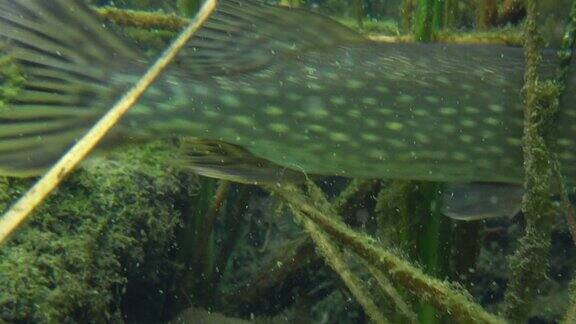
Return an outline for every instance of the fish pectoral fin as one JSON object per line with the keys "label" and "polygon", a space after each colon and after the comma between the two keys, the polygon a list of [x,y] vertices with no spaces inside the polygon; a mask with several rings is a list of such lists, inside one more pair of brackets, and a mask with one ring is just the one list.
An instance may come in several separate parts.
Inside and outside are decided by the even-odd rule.
{"label": "fish pectoral fin", "polygon": [[297,8],[280,7],[253,0],[221,0],[216,10],[194,37],[187,46],[188,50],[182,52],[177,60],[186,68],[185,75],[199,77],[210,75],[232,74],[263,67],[276,57],[284,55],[294,55],[304,50],[328,48],[340,45],[367,41],[364,37],[345,26],[327,17]]}
{"label": "fish pectoral fin", "polygon": [[194,172],[204,176],[249,184],[264,184],[285,183],[302,182],[306,179],[303,173],[282,167],[264,159],[257,157],[242,147],[224,142],[215,140],[207,140],[192,138],[187,138],[182,141],[180,147],[182,151],[181,158],[177,163],[193,170]]}
{"label": "fish pectoral fin", "polygon": [[82,136],[113,103],[129,85],[125,83],[113,82],[116,71],[134,67],[131,63],[142,56],[138,51],[125,44],[122,38],[106,28],[81,0],[28,0],[24,1],[0,0],[0,64],[0,87],[5,86],[6,73],[19,72],[18,92],[9,97],[3,96],[6,92],[0,91],[0,101],[8,104],[0,108],[0,175],[11,176],[30,176],[40,174],[63,154],[75,140]]}
{"label": "fish pectoral fin", "polygon": [[450,184],[442,191],[442,204],[443,208],[442,213],[447,216],[457,220],[470,221],[479,220],[497,217],[511,217],[517,214],[521,208],[523,189],[520,185],[488,183],[457,183],[455,184]]}

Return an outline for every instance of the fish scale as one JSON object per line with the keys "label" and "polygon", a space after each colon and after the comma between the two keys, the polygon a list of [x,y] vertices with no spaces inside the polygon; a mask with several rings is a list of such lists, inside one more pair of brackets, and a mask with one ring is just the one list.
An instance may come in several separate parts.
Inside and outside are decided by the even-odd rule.
{"label": "fish scale", "polygon": [[[401,178],[443,181],[487,181],[520,183],[522,179],[522,160],[521,143],[523,114],[520,93],[523,82],[523,59],[522,50],[496,46],[487,48],[471,46],[405,44],[360,44],[308,52],[290,60],[278,59],[270,63],[265,70],[248,71],[230,76],[205,77],[200,80],[185,78],[172,83],[188,90],[181,90],[179,94],[192,94],[190,101],[177,99],[185,104],[180,107],[159,97],[144,97],[143,102],[168,107],[159,114],[155,112],[155,130],[170,129],[174,135],[197,136],[239,145],[255,155],[282,166],[315,174],[371,178]],[[137,106],[133,115],[127,117],[140,119],[136,124],[150,124],[147,114],[137,116]],[[180,120],[193,120],[193,128],[183,122],[175,129],[173,121],[178,114]],[[445,58],[454,57],[463,50],[466,54],[456,64]],[[553,53],[548,53],[546,70],[553,70]],[[429,61],[437,62],[432,68],[426,68]],[[425,51],[425,62],[417,59]],[[482,66],[472,65],[476,61],[482,61]]]}
{"label": "fish scale", "polygon": [[[308,175],[338,175],[346,177],[412,179],[454,182],[484,181],[521,184],[523,178],[521,141],[523,120],[521,91],[525,64],[522,49],[509,47],[435,44],[388,44],[372,42],[328,18],[298,9],[280,8],[253,1],[221,0],[218,9],[178,58],[178,64],[169,68],[107,139],[107,148],[130,143],[130,139],[187,138],[180,161],[201,174],[244,182],[263,182]],[[11,52],[28,78],[21,96],[9,110],[0,113],[0,173],[10,175],[34,175],[45,169],[138,78],[150,63],[137,49],[98,22],[79,1],[0,0],[0,35],[14,47]],[[576,110],[571,103],[574,80],[570,79],[561,107],[556,151],[570,182],[574,184],[576,153]],[[553,52],[543,52],[543,77],[551,77],[557,60]],[[98,41],[86,46],[74,46],[75,39],[84,42],[98,34]],[[32,14],[34,8],[42,8],[47,14]]]}

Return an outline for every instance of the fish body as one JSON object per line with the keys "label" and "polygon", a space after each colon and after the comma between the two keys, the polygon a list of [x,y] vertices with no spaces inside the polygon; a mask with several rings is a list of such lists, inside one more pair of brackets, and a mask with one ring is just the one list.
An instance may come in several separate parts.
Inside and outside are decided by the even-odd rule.
{"label": "fish body", "polygon": [[[367,178],[398,178],[443,181],[489,181],[518,183],[522,181],[522,156],[521,143],[523,114],[520,92],[523,82],[523,60],[521,50],[500,47],[488,48],[439,45],[365,43],[311,51],[290,59],[280,58],[261,69],[225,76],[217,76],[186,80],[168,76],[164,81],[182,87],[172,89],[182,94],[172,94],[173,102],[150,95],[141,104],[159,108],[143,110],[154,113],[154,122],[146,112],[138,115],[139,107],[127,118],[142,128],[152,127],[155,134],[175,133],[179,135],[198,136],[241,146],[257,156],[288,168],[314,174]],[[182,95],[190,95],[182,107],[175,103]],[[474,59],[481,60],[482,64],[474,64]]]}
{"label": "fish body", "polygon": [[[300,10],[274,7],[251,1],[223,0],[212,17],[185,49],[178,60],[146,94],[108,139],[109,144],[118,145],[132,138],[189,137],[193,139],[184,155],[192,168],[206,175],[246,182],[261,182],[300,174],[319,175],[336,175],[359,178],[392,178],[458,182],[483,181],[488,182],[521,183],[523,177],[521,144],[523,119],[521,90],[523,85],[524,60],[521,48],[435,44],[388,44],[371,42],[329,19]],[[15,44],[13,54],[28,76],[28,83],[11,110],[0,113],[0,168],[4,174],[28,175],[42,171],[87,129],[143,71],[150,62],[111,32],[101,27],[85,8],[74,1],[0,1],[0,35]],[[576,112],[570,90],[574,82],[570,80],[561,106],[556,151],[571,184],[576,180]],[[87,47],[78,50],[51,29],[75,24],[85,26],[70,33]],[[556,63],[554,53],[544,53],[542,72],[549,77]],[[85,18],[64,22],[60,18],[79,14]],[[89,42],[95,34],[104,48]],[[31,13],[31,8],[45,10],[43,14]]]}

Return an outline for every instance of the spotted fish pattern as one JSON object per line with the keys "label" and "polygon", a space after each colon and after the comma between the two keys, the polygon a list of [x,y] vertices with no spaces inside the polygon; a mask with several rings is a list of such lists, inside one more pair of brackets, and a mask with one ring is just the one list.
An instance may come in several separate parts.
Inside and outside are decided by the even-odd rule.
{"label": "spotted fish pattern", "polygon": [[[124,119],[107,141],[112,146],[128,143],[133,139],[184,137],[192,139],[185,147],[182,160],[201,174],[245,182],[261,182],[308,175],[335,175],[359,178],[386,178],[462,182],[475,181],[521,183],[523,177],[521,140],[523,120],[522,88],[525,62],[522,49],[509,47],[436,44],[388,44],[372,42],[329,19],[303,10],[275,7],[252,1],[223,0],[214,14],[171,67]],[[0,174],[27,175],[40,172],[51,163],[139,76],[150,63],[141,54],[109,29],[104,27],[77,1],[0,0],[0,33],[14,48],[12,53],[29,78],[20,100],[14,103],[12,109],[0,114]],[[576,181],[576,109],[572,95],[573,77],[562,103],[555,149],[570,182]],[[555,53],[545,52],[541,71],[545,77],[551,76],[556,64]],[[86,48],[80,48],[64,36],[51,32],[56,27],[69,27],[72,39],[81,39]],[[102,41],[94,44],[89,37],[95,35]],[[61,19],[79,16],[83,19]]]}

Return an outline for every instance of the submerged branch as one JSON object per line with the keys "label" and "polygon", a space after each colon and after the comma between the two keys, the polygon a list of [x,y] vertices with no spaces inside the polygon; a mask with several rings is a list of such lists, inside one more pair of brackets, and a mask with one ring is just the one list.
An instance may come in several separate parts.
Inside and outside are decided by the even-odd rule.
{"label": "submerged branch", "polygon": [[374,243],[373,239],[363,234],[355,232],[339,221],[327,215],[320,210],[305,196],[296,187],[268,187],[269,191],[280,197],[294,212],[303,214],[319,226],[335,240],[353,251],[374,266],[387,272],[391,278],[425,301],[457,320],[464,323],[503,323],[503,320],[487,312],[480,306],[472,301],[468,295],[437,279],[429,277],[406,261]]}
{"label": "submerged branch", "polygon": [[159,13],[129,10],[110,7],[105,7],[103,8],[94,8],[95,11],[100,17],[117,25],[127,27],[133,27],[147,29],[160,29],[177,32],[191,22],[188,19],[172,14],[171,15]]}
{"label": "submerged branch", "polygon": [[338,274],[359,303],[360,303],[368,316],[376,323],[390,323],[381,312],[366,288],[360,279],[348,266],[343,255],[338,248],[322,230],[309,218],[300,210],[294,210],[294,214],[302,224],[313,240],[320,252],[324,257],[326,261]]}
{"label": "submerged branch", "polygon": [[[537,293],[542,281],[547,279],[548,265],[547,259],[550,247],[550,236],[555,210],[550,197],[552,185],[556,179],[560,180],[560,186],[563,191],[562,196],[567,197],[559,171],[558,161],[550,150],[551,137],[549,129],[555,128],[554,120],[558,112],[558,105],[560,94],[563,89],[567,74],[566,59],[561,57],[561,65],[558,79],[554,82],[540,82],[538,74],[538,69],[541,58],[538,40],[537,21],[537,6],[535,0],[528,0],[526,4],[527,13],[525,50],[527,58],[525,80],[526,102],[524,117],[524,138],[525,194],[523,200],[523,209],[526,220],[526,229],[518,250],[510,259],[510,266],[512,275],[505,298],[505,311],[507,318],[516,321],[524,321],[527,316],[530,303]],[[570,213],[571,208],[568,208],[568,223],[571,223]]]}
{"label": "submerged branch", "polygon": [[376,280],[380,288],[392,301],[395,306],[399,311],[405,318],[409,323],[418,323],[418,317],[411,307],[402,297],[390,281],[384,272],[371,264],[367,262],[363,259],[361,259],[369,271]]}

